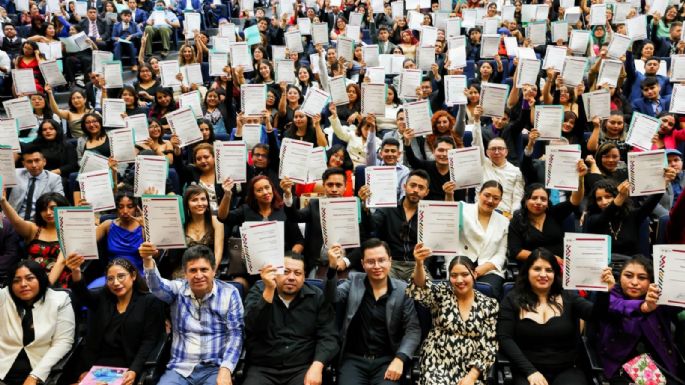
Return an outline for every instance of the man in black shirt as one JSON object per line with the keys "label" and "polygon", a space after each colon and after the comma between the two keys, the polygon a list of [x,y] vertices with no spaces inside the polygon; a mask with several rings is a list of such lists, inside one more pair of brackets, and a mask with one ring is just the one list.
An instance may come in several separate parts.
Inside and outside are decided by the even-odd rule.
{"label": "man in black shirt", "polygon": [[332,361],[338,351],[338,333],[336,327],[334,310],[320,289],[305,283],[304,259],[302,255],[288,252],[285,259],[284,274],[277,274],[277,267],[270,265],[263,266],[260,274],[262,281],[253,286],[246,299],[245,310],[246,351],[248,368],[243,385],[274,385],[278,384],[297,385],[310,385],[321,384],[323,368]]}
{"label": "man in black shirt", "polygon": [[[430,178],[430,191],[426,199],[431,200],[444,200],[445,194],[443,189],[446,182],[450,182],[448,151],[456,148],[456,144],[452,138],[448,136],[441,136],[436,139],[435,149],[433,150],[434,160],[422,160],[417,157],[411,146],[414,135],[413,129],[406,129],[404,135],[404,146],[407,160],[412,170],[421,169],[426,171]],[[466,195],[466,190],[457,190],[454,193],[454,201],[465,201]]]}
{"label": "man in black shirt", "polygon": [[335,267],[342,256],[342,249],[339,244],[332,247],[328,251],[329,267],[326,285],[326,297],[332,302],[340,302],[345,304],[345,315],[341,330],[341,348],[338,385],[356,385],[366,383],[376,385],[398,384],[405,369],[420,341],[420,329],[413,300],[405,294],[407,283],[389,277],[391,262],[388,244],[373,237],[362,244],[362,262],[365,273],[350,273],[349,279],[338,286]]}
{"label": "man in black shirt", "polygon": [[[375,233],[377,237],[386,242],[389,246],[392,262],[390,272],[390,277],[408,281],[414,269],[413,250],[417,242],[417,229],[418,225],[417,214],[419,202],[429,194],[430,178],[425,170],[413,170],[409,174],[403,187],[405,191],[405,197],[400,200],[397,207],[391,207],[379,208],[370,215],[368,209],[364,210],[362,217],[363,224],[362,228],[368,231],[368,234]],[[365,185],[359,190],[359,196],[363,203],[370,197],[369,187]]]}

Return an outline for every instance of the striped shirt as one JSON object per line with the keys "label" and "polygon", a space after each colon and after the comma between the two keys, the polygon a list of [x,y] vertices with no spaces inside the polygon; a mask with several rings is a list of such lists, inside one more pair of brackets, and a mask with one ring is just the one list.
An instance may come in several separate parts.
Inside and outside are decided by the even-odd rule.
{"label": "striped shirt", "polygon": [[170,360],[167,368],[175,371],[184,377],[189,377],[199,363],[228,368],[233,372],[240,356],[243,343],[243,308],[241,298],[236,288],[224,282],[214,280],[212,291],[201,299],[195,297],[186,280],[169,281],[161,277],[156,267],[145,271],[145,278],[152,293],[161,300],[171,305],[171,319],[173,327],[173,337]]}

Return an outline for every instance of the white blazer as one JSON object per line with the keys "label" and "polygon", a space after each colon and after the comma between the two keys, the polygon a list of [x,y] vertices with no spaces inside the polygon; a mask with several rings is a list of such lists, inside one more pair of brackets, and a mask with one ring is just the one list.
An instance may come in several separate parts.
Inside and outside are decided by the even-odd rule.
{"label": "white blazer", "polygon": [[493,212],[486,231],[483,229],[478,219],[478,209],[477,204],[463,203],[462,216],[463,225],[460,234],[460,239],[461,253],[481,265],[488,262],[493,263],[498,269],[492,270],[486,274],[496,274],[503,278],[506,264],[507,238],[509,224],[509,220],[498,212]]}
{"label": "white blazer", "polygon": [[[75,324],[75,316],[68,293],[47,289],[44,300],[35,303],[33,310],[35,340],[24,348],[32,366],[32,374],[45,381],[48,377],[53,366],[69,352],[74,342]],[[10,369],[23,347],[22,339],[23,335],[21,320],[15,304],[10,295],[9,288],[0,289],[0,332],[0,350],[2,358],[0,362],[0,379],[4,377]]]}

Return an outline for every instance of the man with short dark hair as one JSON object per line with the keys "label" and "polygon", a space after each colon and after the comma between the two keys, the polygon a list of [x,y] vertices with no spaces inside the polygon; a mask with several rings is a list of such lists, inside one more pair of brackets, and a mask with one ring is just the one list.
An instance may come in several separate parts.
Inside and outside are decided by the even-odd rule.
{"label": "man with short dark hair", "polygon": [[329,267],[326,285],[326,295],[331,302],[345,304],[345,315],[341,329],[341,347],[338,382],[341,385],[351,385],[364,384],[385,385],[398,384],[420,341],[421,332],[413,300],[406,295],[407,282],[388,277],[392,260],[388,245],[379,239],[373,238],[364,242],[361,247],[364,273],[350,273],[350,279],[338,285],[335,266],[342,253],[341,245],[334,245],[328,252]]}
{"label": "man with short dark hair", "polygon": [[15,26],[9,23],[3,25],[3,30],[4,36],[2,39],[2,44],[0,48],[7,53],[11,60],[14,60],[21,52],[21,46],[24,40],[23,38],[17,36],[17,32]]}
{"label": "man with short dark hair", "polygon": [[137,59],[138,53],[135,43],[142,35],[142,31],[132,18],[132,11],[128,9],[124,9],[120,14],[121,21],[117,23],[113,26],[112,39],[114,41],[113,56],[114,60],[121,60],[122,48],[125,47],[129,52],[133,66],[132,70],[136,71],[138,67],[135,63]]}
{"label": "man with short dark hair", "polygon": [[64,191],[61,177],[57,174],[45,170],[46,160],[39,146],[33,145],[24,146],[21,156],[22,163],[25,168],[16,170],[17,185],[13,187],[7,199],[12,207],[14,207],[19,215],[26,220],[33,220],[35,213],[34,209],[36,200],[42,195],[46,193],[53,192],[64,195]]}
{"label": "man with short dark hair", "polygon": [[410,170],[400,162],[402,155],[401,146],[399,141],[391,136],[386,138],[381,142],[380,151],[376,148],[378,139],[376,135],[368,135],[367,142],[367,158],[366,160],[367,166],[394,166],[397,173],[397,195],[398,199],[404,197],[404,192],[402,187],[405,183]]}
{"label": "man with short dark hair", "polygon": [[162,49],[161,56],[164,60],[168,56],[170,48],[171,38],[175,28],[180,28],[181,25],[176,15],[166,7],[164,0],[157,0],[155,3],[155,7],[148,18],[144,32],[147,40],[145,46],[145,56],[152,56],[152,42],[158,35],[162,43]]}
{"label": "man with short dark hair", "polygon": [[338,351],[338,334],[333,307],[326,299],[322,290],[305,282],[305,273],[304,257],[300,254],[287,252],[284,261],[284,272],[278,275],[276,266],[266,265],[260,271],[261,282],[254,285],[247,296],[245,304],[246,357],[248,365],[243,385],[321,385],[323,368],[332,361]]}
{"label": "man with short dark hair", "polygon": [[[390,273],[391,277],[405,280],[409,279],[414,268],[413,249],[417,242],[418,215],[417,214],[419,202],[429,195],[430,178],[425,170],[414,170],[409,173],[403,188],[406,195],[399,202],[398,207],[386,207],[377,209],[370,215],[370,210],[366,209],[362,213],[363,228],[368,231],[368,235],[374,233],[389,245],[389,253],[393,258]],[[358,193],[362,203],[371,196],[368,186],[363,186]]]}
{"label": "man with short dark hair", "polygon": [[671,95],[662,96],[661,91],[661,87],[656,76],[649,76],[642,80],[640,85],[642,92],[642,97],[632,101],[633,110],[649,116],[655,117],[663,112],[668,111],[670,106]]}
{"label": "man with short dark hair", "polygon": [[171,306],[171,321],[173,329],[173,338],[170,358],[166,371],[159,381],[158,385],[232,385],[231,374],[234,370],[242,350],[243,307],[238,290],[231,285],[214,278],[216,265],[213,252],[207,246],[201,245],[192,246],[185,251],[182,257],[182,263],[185,279],[171,281],[161,277],[153,257],[158,256],[159,252],[153,243],[145,242],[139,248],[145,271],[145,278],[152,294]]}
{"label": "man with short dark hair", "polygon": [[[326,263],[326,255],[323,249],[324,245],[319,207],[319,200],[315,198],[310,199],[307,206],[297,210],[294,206],[292,191],[293,182],[287,177],[281,180],[280,185],[284,192],[285,211],[289,220],[299,223],[305,223],[305,244],[303,253],[308,276],[320,278],[324,276],[328,267]],[[329,168],[322,174],[322,181],[326,198],[341,198],[345,192],[347,183],[347,177],[345,171],[340,168]],[[349,254],[337,268],[344,271],[353,265],[357,265],[358,259],[357,254]]]}
{"label": "man with short dark hair", "polygon": [[106,23],[98,18],[97,8],[90,6],[87,11],[87,15],[79,24],[82,29],[89,38],[97,45],[99,50],[107,50],[107,43],[110,39],[110,34],[109,29]]}

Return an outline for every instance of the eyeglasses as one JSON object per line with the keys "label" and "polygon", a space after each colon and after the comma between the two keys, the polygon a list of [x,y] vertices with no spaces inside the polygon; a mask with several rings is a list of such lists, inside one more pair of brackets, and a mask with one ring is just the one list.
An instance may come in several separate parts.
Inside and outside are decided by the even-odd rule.
{"label": "eyeglasses", "polygon": [[503,152],[507,150],[507,148],[505,147],[491,147],[487,149],[488,151],[497,152]]}
{"label": "eyeglasses", "polygon": [[373,260],[364,260],[363,264],[367,266],[372,267],[377,265],[382,266],[388,263],[390,259],[386,258],[379,258],[381,259]]}
{"label": "eyeglasses", "polygon": [[268,156],[268,154],[256,153],[254,153],[253,156],[253,158],[267,158]]}
{"label": "eyeglasses", "polygon": [[123,282],[129,275],[128,273],[120,273],[115,276],[108,276],[106,279],[107,284],[113,284],[115,280],[119,282]]}

